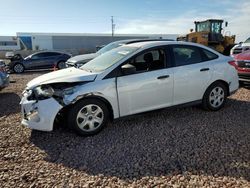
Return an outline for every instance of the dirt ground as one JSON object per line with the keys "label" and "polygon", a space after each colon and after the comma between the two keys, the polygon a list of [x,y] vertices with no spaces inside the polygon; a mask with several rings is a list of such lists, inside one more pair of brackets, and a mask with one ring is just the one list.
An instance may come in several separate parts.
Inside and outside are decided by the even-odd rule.
{"label": "dirt ground", "polygon": [[32,72],[19,75],[11,74],[11,85],[0,92],[0,187],[250,187],[250,88],[242,88],[235,94],[229,98],[225,107],[217,112],[208,112],[196,107],[192,107],[160,110],[117,120],[111,123],[98,135],[90,137],[81,137],[66,128],[59,128],[52,132],[43,132],[33,131],[21,125],[20,102],[21,94],[27,82],[43,73]]}

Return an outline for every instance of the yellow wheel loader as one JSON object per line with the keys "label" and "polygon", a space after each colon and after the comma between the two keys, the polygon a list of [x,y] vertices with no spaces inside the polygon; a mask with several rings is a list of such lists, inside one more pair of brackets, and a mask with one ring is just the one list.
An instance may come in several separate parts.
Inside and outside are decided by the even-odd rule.
{"label": "yellow wheel loader", "polygon": [[[221,33],[225,30],[223,30],[222,25],[224,21],[223,20],[213,19],[208,19],[210,20],[202,21],[195,21],[195,32],[191,29],[189,34],[188,34],[184,36],[180,36],[176,39],[179,41],[185,41],[197,43],[210,47],[221,53],[225,55],[230,55],[230,51],[231,49],[235,44],[235,35],[229,36],[224,35]],[[228,23],[226,21],[225,23],[225,27],[227,27]]]}

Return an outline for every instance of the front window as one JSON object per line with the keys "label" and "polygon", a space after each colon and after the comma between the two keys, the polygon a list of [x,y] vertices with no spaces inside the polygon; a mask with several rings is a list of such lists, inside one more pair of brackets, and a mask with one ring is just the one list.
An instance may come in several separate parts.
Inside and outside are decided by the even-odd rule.
{"label": "front window", "polygon": [[148,51],[138,56],[133,59],[131,59],[128,63],[132,65],[136,68],[136,73],[139,73],[147,71],[152,71],[161,69],[165,68],[165,63],[166,55],[164,50],[162,49],[157,49],[149,51]]}
{"label": "front window", "polygon": [[107,52],[97,57],[80,67],[82,69],[91,72],[99,72],[103,71],[107,69],[121,60],[134,52],[139,48],[135,47],[122,46],[122,47],[117,48]]}
{"label": "front window", "polygon": [[125,44],[122,43],[120,42],[113,42],[109,44],[100,49],[97,53],[99,55],[100,55],[115,48],[119,47]]}
{"label": "front window", "polygon": [[200,22],[202,23],[198,23],[197,26],[197,32],[209,32],[210,31],[210,27],[209,22]]}
{"label": "front window", "polygon": [[31,59],[36,60],[41,58],[46,57],[46,53],[38,53],[33,55],[32,54]]}

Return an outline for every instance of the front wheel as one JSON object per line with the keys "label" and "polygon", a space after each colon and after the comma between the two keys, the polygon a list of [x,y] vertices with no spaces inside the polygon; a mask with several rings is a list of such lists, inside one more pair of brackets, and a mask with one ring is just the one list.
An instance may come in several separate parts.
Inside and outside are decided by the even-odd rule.
{"label": "front wheel", "polygon": [[102,101],[94,99],[86,99],[78,102],[73,106],[69,112],[68,121],[68,125],[74,129],[77,133],[84,136],[93,135],[101,131],[101,130],[106,124],[108,120],[109,114],[108,110],[106,106]]}
{"label": "front wheel", "polygon": [[24,71],[24,66],[22,64],[18,63],[14,65],[13,70],[15,73],[23,73]]}
{"label": "front wheel", "polygon": [[207,110],[216,111],[222,108],[225,104],[227,97],[227,90],[226,85],[220,82],[215,82],[217,83],[212,84],[206,91],[203,98],[202,104],[203,108]]}

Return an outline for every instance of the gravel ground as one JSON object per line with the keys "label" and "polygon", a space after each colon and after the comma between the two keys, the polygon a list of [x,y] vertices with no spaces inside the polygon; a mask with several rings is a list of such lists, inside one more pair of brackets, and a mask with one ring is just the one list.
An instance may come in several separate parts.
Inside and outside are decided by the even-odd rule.
{"label": "gravel ground", "polygon": [[161,110],[117,120],[110,124],[98,135],[91,137],[80,137],[65,128],[60,128],[50,133],[33,131],[20,125],[21,117],[19,103],[22,91],[29,80],[41,74],[36,72],[23,75],[11,74],[11,80],[16,82],[0,92],[0,187],[124,187],[250,187],[250,88],[241,88],[235,95],[231,96],[225,108],[217,112],[207,112],[195,107]]}

